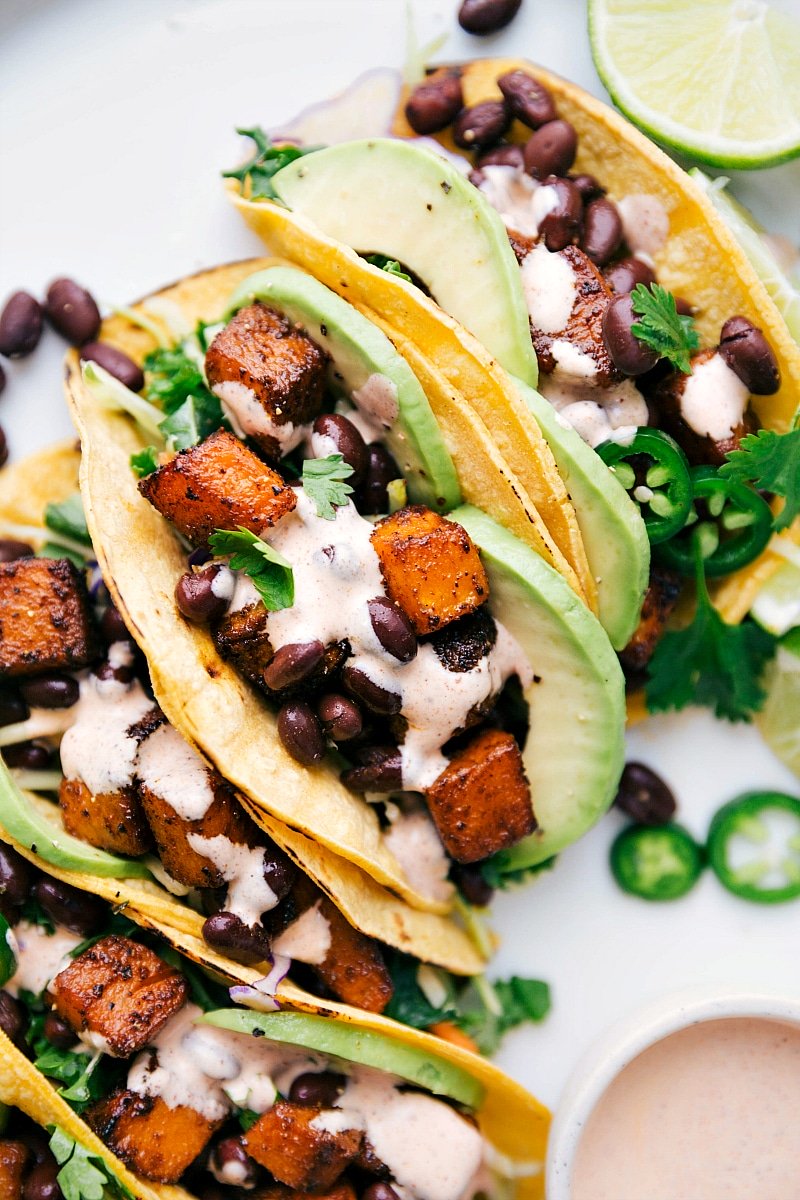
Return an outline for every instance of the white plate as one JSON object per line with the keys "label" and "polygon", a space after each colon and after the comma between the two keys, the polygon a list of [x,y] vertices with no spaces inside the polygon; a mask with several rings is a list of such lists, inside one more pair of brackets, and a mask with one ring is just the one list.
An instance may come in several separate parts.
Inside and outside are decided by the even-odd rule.
{"label": "white plate", "polygon": [[[400,66],[405,32],[404,0],[68,0],[2,0],[0,7],[0,162],[0,298],[18,286],[40,294],[53,276],[67,273],[86,283],[106,302],[123,302],[200,267],[259,252],[259,246],[223,200],[217,171],[242,158],[234,125],[277,124],[307,103],[332,94],[375,65]],[[497,899],[495,923],[504,940],[494,971],[544,977],[552,983],[554,1007],[547,1022],[509,1036],[499,1062],[549,1104],[556,1104],[567,1075],[583,1051],[605,1027],[643,1002],[680,987],[713,982],[743,988],[782,987],[800,994],[800,959],[795,951],[800,905],[761,909],[730,898],[709,874],[682,903],[652,906],[623,896],[612,883],[607,864],[608,845],[622,821],[612,814],[535,887]],[[797,789],[797,783],[772,757],[750,728],[719,725],[703,714],[654,720],[631,736],[631,752],[664,773],[680,798],[681,818],[701,838],[713,810],[745,787]],[[454,59],[485,54],[526,54],[602,95],[591,62],[581,0],[530,1],[511,28],[493,39],[471,39],[455,25],[456,0],[416,0],[420,40],[448,31],[442,56]],[[11,367],[0,415],[16,457],[71,431],[60,396],[60,341],[48,333],[34,357]],[[800,164],[748,178],[743,193],[771,225],[792,234],[788,196],[800,194]]]}

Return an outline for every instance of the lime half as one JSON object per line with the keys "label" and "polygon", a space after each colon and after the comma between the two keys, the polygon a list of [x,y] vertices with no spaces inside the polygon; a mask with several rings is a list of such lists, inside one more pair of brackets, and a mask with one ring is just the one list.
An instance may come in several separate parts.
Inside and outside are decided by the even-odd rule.
{"label": "lime half", "polygon": [[746,169],[773,165],[800,155],[800,22],[762,0],[663,0],[648,3],[641,0],[589,0],[589,33],[595,66],[615,103],[631,120],[658,141],[701,162],[717,166]]}
{"label": "lime half", "polygon": [[757,726],[771,751],[800,778],[800,630],[794,630],[782,643],[770,668],[767,680],[768,694],[763,708],[756,718]]}

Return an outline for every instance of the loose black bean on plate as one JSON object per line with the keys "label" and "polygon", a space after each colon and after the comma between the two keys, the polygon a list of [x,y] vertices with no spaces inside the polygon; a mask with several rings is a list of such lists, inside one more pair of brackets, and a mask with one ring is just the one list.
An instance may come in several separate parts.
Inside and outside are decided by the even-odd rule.
{"label": "loose black bean on plate", "polygon": [[466,32],[478,35],[487,35],[498,31],[508,25],[517,14],[521,6],[522,0],[463,0],[458,11],[458,22]]}
{"label": "loose black bean on plate", "polygon": [[557,118],[557,111],[552,97],[548,89],[523,70],[517,69],[506,73],[498,79],[498,85],[504,97],[511,116],[534,130]]}
{"label": "loose black bean on plate", "polygon": [[577,147],[577,137],[574,127],[566,120],[556,119],[542,126],[531,135],[524,148],[524,163],[526,171],[539,181],[551,175],[565,176],[574,163]]}
{"label": "loose black bean on plate", "polygon": [[411,93],[407,102],[405,112],[409,124],[416,133],[424,136],[438,132],[450,125],[463,107],[463,98],[460,77],[454,72],[419,84]]}
{"label": "loose black bean on plate", "polygon": [[82,360],[94,362],[132,391],[139,392],[144,386],[144,374],[141,367],[122,351],[104,342],[88,342],[81,347],[80,356]]}
{"label": "loose black bean on plate", "polygon": [[504,101],[485,101],[472,107],[463,109],[453,125],[453,138],[457,146],[467,150],[482,150],[491,146],[502,138],[510,123],[509,113]]}
{"label": "loose black bean on plate", "polygon": [[669,787],[663,779],[643,763],[632,761],[625,764],[614,803],[619,808],[637,823],[650,826],[662,825],[670,821],[676,812],[677,806],[674,795]]}
{"label": "loose black bean on plate", "polygon": [[36,347],[42,334],[42,310],[37,300],[26,291],[17,291],[11,295],[0,313],[0,354],[13,358],[28,356]]}
{"label": "loose black bean on plate", "polygon": [[49,286],[46,297],[45,312],[52,326],[75,346],[80,346],[95,339],[100,328],[101,318],[97,304],[89,291],[69,278],[60,278],[53,281]]}
{"label": "loose black bean on plate", "polygon": [[726,364],[742,381],[753,395],[773,395],[780,386],[780,373],[776,357],[764,334],[744,316],[734,316],[726,321],[721,330],[719,352]]}

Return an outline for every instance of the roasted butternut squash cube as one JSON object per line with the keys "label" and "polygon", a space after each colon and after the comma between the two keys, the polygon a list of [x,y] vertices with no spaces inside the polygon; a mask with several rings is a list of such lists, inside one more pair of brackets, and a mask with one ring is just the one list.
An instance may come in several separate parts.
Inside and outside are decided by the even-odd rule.
{"label": "roasted butternut squash cube", "polygon": [[129,1090],[120,1090],[90,1107],[84,1114],[84,1119],[103,1142],[136,1175],[161,1183],[176,1183],[190,1165],[199,1157],[222,1122],[210,1120],[189,1106],[170,1107],[159,1097],[143,1096]]}
{"label": "roasted butternut squash cube", "polygon": [[188,996],[188,984],[179,972],[165,963],[150,949],[125,937],[109,935],[88,948],[54,978],[49,990],[56,1010],[78,1034],[88,1031],[102,1039],[101,1046],[112,1056],[126,1058],[147,1046],[163,1027],[169,1018],[183,1006]]}
{"label": "roasted butternut squash cube", "polygon": [[[280,443],[269,428],[289,423],[296,425],[309,423],[321,410],[325,394],[328,356],[303,330],[289,322],[283,314],[257,302],[240,310],[215,337],[206,355],[206,369],[209,385],[226,403],[247,433],[270,455],[280,457]],[[241,388],[246,389],[243,402],[249,411],[254,405],[263,410],[266,428],[261,428],[257,412],[254,419],[243,421],[241,408],[242,398]]]}
{"label": "roasted butternut squash cube", "polygon": [[482,732],[455,756],[427,792],[428,806],[449,856],[462,864],[481,860],[518,842],[537,828],[519,746],[511,734],[490,728]]}
{"label": "roasted butternut squash cube", "polygon": [[370,538],[378,557],[388,594],[406,614],[418,635],[428,634],[477,609],[489,598],[489,583],[476,546],[461,526],[423,506],[409,506],[380,521]]}
{"label": "roasted butternut squash cube", "polygon": [[0,1139],[0,1196],[9,1200],[21,1200],[23,1194],[22,1190],[23,1176],[29,1157],[28,1147],[22,1143],[7,1139]]}
{"label": "roasted butternut squash cube", "polygon": [[258,831],[235,798],[228,784],[215,771],[207,770],[206,776],[214,798],[204,816],[196,820],[188,820],[179,815],[162,797],[140,782],[139,796],[162,863],[167,872],[180,883],[190,887],[213,888],[224,886],[225,879],[218,867],[191,844],[190,835],[211,838],[221,835],[238,844],[254,846],[260,841]]}
{"label": "roasted butternut squash cube", "polygon": [[291,695],[317,692],[342,665],[350,653],[349,644],[345,641],[330,643],[325,649],[322,658],[312,671],[296,684],[278,690],[270,688],[265,679],[265,672],[275,654],[268,636],[268,612],[259,602],[224,615],[213,631],[214,641],[221,656],[234,664],[237,672],[251,684],[274,699],[283,700]]}
{"label": "roasted butternut squash cube", "polygon": [[307,1107],[280,1100],[255,1122],[242,1139],[247,1153],[270,1172],[276,1180],[294,1189],[317,1192],[332,1188],[346,1167],[358,1154],[363,1138],[362,1131],[353,1129],[332,1133],[313,1127],[313,1123],[323,1112],[322,1108]]}
{"label": "roasted butternut squash cube", "polygon": [[152,846],[153,840],[135,788],[127,787],[118,792],[93,794],[80,779],[62,779],[59,791],[59,800],[64,825],[67,831],[84,842],[112,853],[135,857],[146,853]]}
{"label": "roasted butternut squash cube", "polygon": [[28,676],[49,670],[70,670],[86,666],[99,653],[99,645],[86,586],[82,575],[70,560],[28,557],[0,564],[0,676]]}
{"label": "roasted butternut squash cube", "polygon": [[174,458],[140,481],[138,490],[181,533],[196,545],[205,545],[215,529],[235,530],[240,526],[257,535],[273,525],[297,505],[294,489],[285,485],[279,474],[268,467],[234,435],[220,430],[197,445],[179,452]]}

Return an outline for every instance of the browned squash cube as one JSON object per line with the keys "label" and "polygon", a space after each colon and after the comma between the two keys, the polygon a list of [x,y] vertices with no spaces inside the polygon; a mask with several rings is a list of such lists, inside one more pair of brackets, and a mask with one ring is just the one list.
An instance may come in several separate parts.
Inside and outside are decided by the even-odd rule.
{"label": "browned squash cube", "polygon": [[29,1156],[28,1148],[23,1143],[5,1139],[0,1139],[0,1198],[11,1200],[22,1200],[22,1191],[23,1175]]}
{"label": "browned squash cube", "polygon": [[638,626],[629,642],[619,654],[620,661],[625,671],[632,674],[644,671],[664,633],[668,619],[676,606],[683,586],[683,579],[677,573],[653,564],[647,589],[644,599]]}
{"label": "browned squash cube", "polygon": [[216,529],[235,530],[240,526],[257,535],[295,508],[296,497],[293,489],[285,485],[279,474],[268,467],[234,435],[221,430],[197,445],[179,452],[174,458],[140,481],[139,490],[158,511],[195,545],[204,545]]}
{"label": "browned squash cube", "polygon": [[256,845],[259,841],[258,831],[234,797],[229,785],[215,772],[207,769],[207,776],[215,797],[205,815],[197,820],[188,820],[180,816],[166,801],[140,782],[139,796],[155,840],[159,856],[166,871],[178,882],[190,887],[212,888],[221,887],[225,882],[224,876],[211,860],[197,851],[189,842],[189,835],[194,834],[209,838],[221,835],[238,844]]}
{"label": "browned squash cube", "polygon": [[477,609],[489,598],[489,583],[477,549],[466,531],[459,525],[422,506],[409,506],[378,522],[370,539],[378,556],[388,594],[407,615],[418,635],[428,634]]}
{"label": "browned squash cube", "polygon": [[276,1180],[300,1191],[323,1191],[332,1187],[346,1167],[358,1153],[363,1137],[361,1130],[345,1130],[334,1134],[312,1128],[312,1123],[323,1111],[319,1108],[302,1106],[281,1100],[255,1122],[242,1139],[247,1153],[272,1174]]}
{"label": "browned squash cube", "polygon": [[85,583],[82,575],[70,560],[28,557],[0,564],[0,676],[28,676],[49,670],[69,670],[85,666],[98,654],[99,646]]}
{"label": "browned squash cube", "polygon": [[104,1039],[110,1055],[123,1058],[129,1057],[149,1044],[173,1014],[181,1008],[188,996],[188,986],[183,976],[165,963],[150,949],[128,938],[111,935],[102,939],[74,959],[52,982],[49,990],[57,1011],[77,1033],[89,1031]]}
{"label": "browned squash cube", "polygon": [[64,826],[69,833],[93,846],[113,853],[134,857],[144,854],[152,847],[153,839],[135,789],[129,786],[117,792],[94,795],[80,779],[62,779],[59,791],[59,798]]}
{"label": "browned squash cube", "polygon": [[602,330],[603,316],[612,298],[612,291],[596,266],[578,246],[568,246],[557,254],[567,262],[573,273],[576,285],[576,297],[567,323],[563,330],[555,332],[544,332],[531,324],[532,339],[541,370],[548,375],[556,368],[556,362],[553,352],[553,341],[564,339],[593,361],[596,373],[593,380],[601,386],[606,386],[619,378],[605,343]]}
{"label": "browned squash cube", "polygon": [[536,826],[528,781],[525,776],[521,754],[515,739],[508,733],[492,729],[481,732],[465,749],[458,752],[427,792],[428,806],[448,854],[459,863],[472,863],[513,845],[532,832]]}
{"label": "browned squash cube", "polygon": [[[296,425],[310,422],[321,410],[325,394],[328,355],[303,331],[291,323],[280,313],[258,302],[240,310],[215,337],[206,355],[206,369],[209,385],[225,399],[225,383],[233,383],[249,389],[269,420],[278,425],[289,422]],[[278,456],[281,448],[274,437],[240,421],[244,429],[269,454]]]}
{"label": "browned squash cube", "polygon": [[185,1106],[170,1107],[159,1097],[142,1096],[128,1090],[120,1090],[95,1104],[86,1111],[84,1118],[95,1133],[135,1174],[160,1183],[175,1183],[203,1151],[222,1121],[211,1121],[191,1107]]}
{"label": "browned squash cube", "polygon": [[225,614],[213,632],[214,641],[221,656],[232,662],[238,673],[255,687],[267,690],[264,681],[264,672],[274,657],[274,651],[268,636],[268,612],[262,603],[256,603]]}

